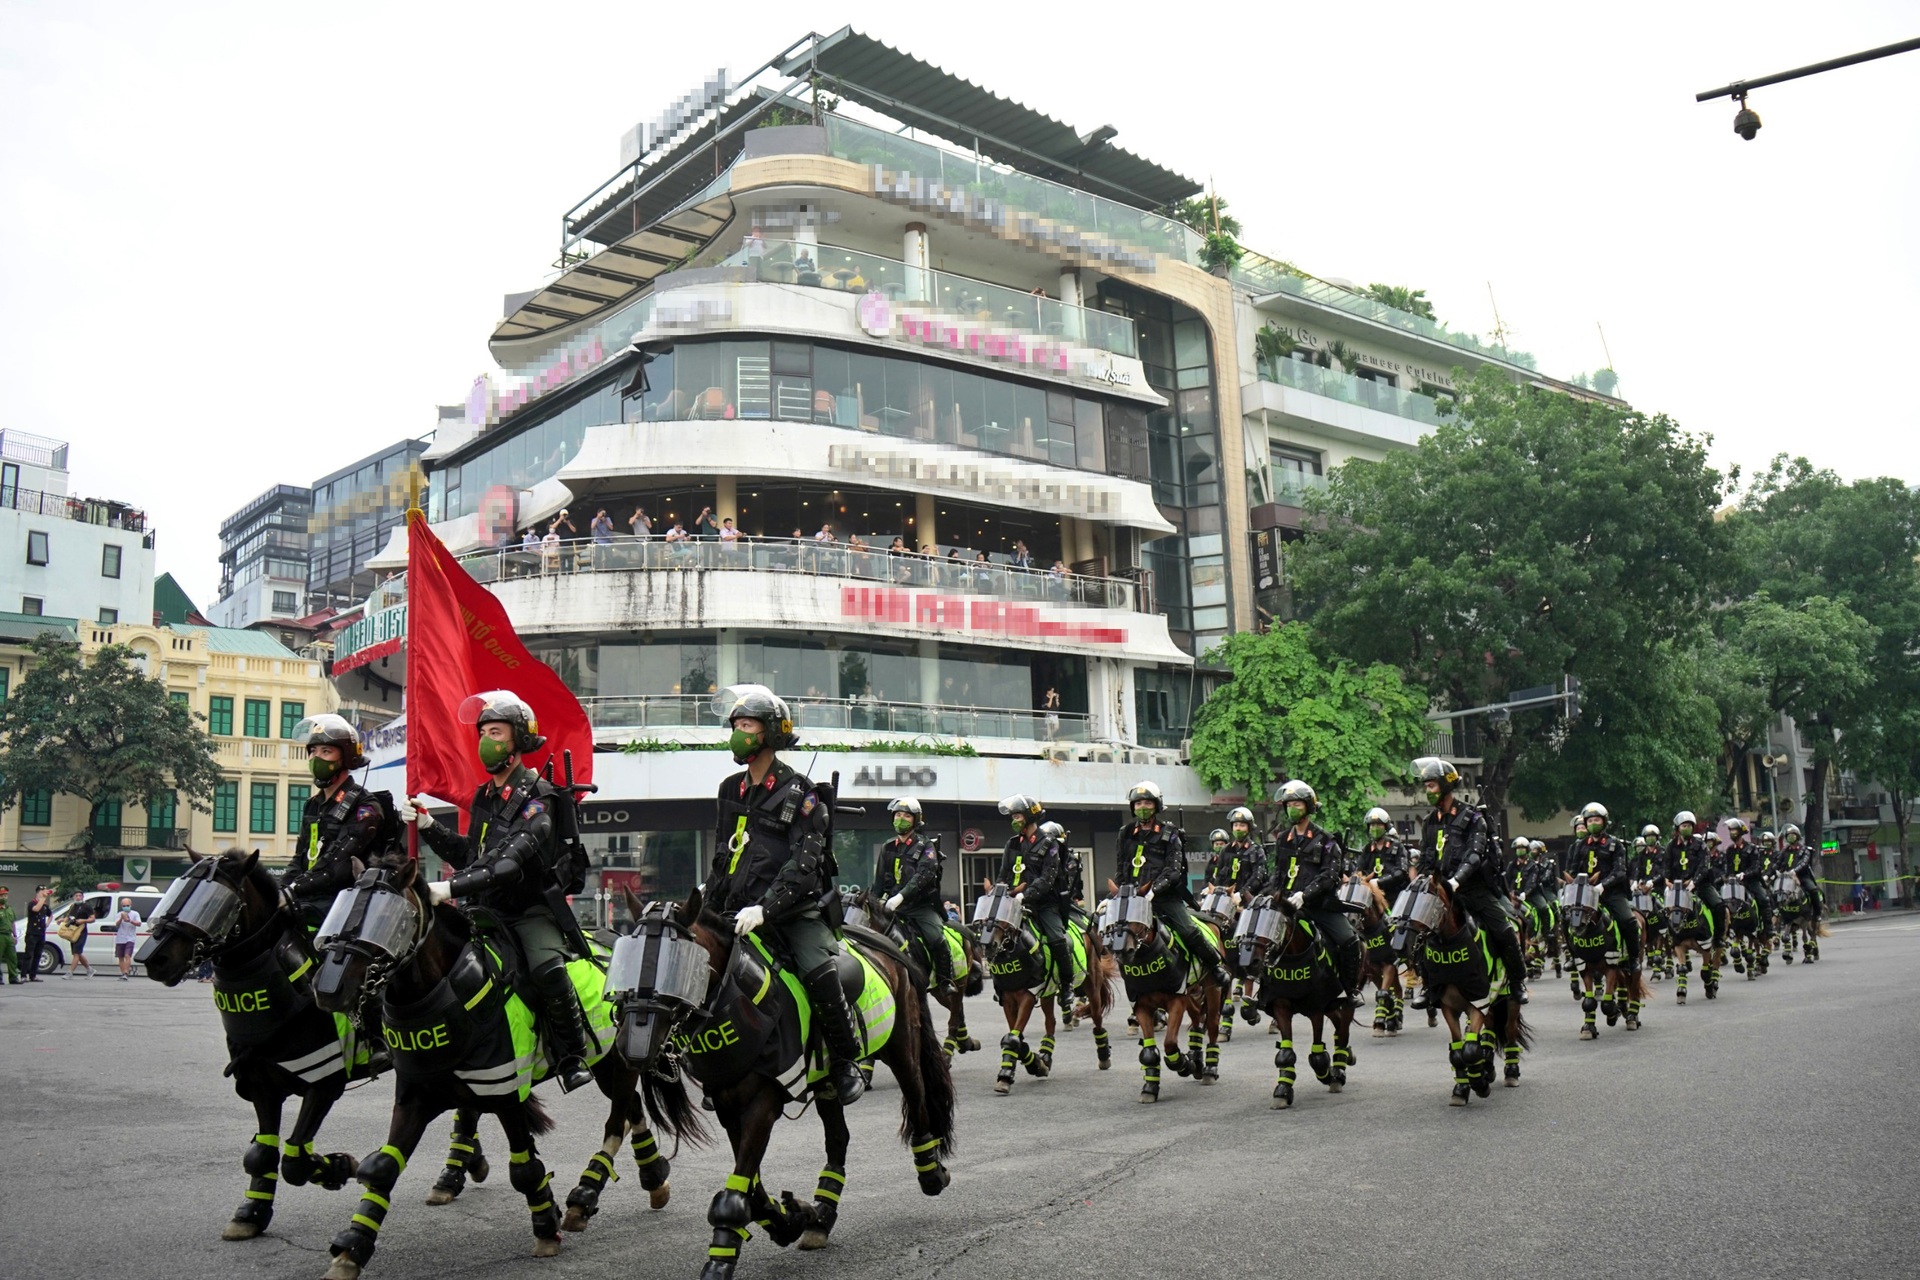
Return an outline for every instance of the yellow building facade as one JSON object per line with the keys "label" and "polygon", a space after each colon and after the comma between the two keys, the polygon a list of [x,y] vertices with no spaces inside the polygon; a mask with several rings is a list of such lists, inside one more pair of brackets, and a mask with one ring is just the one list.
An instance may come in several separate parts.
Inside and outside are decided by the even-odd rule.
{"label": "yellow building facade", "polygon": [[[170,697],[184,703],[213,738],[221,776],[209,812],[193,810],[184,801],[146,807],[130,801],[94,816],[94,849],[104,877],[164,883],[185,868],[188,848],[203,853],[235,846],[260,850],[264,862],[280,865],[292,856],[301,809],[312,789],[303,748],[291,739],[293,729],[305,716],[337,710],[338,699],[319,662],[299,656],[270,636],[255,631],[142,625],[97,625],[81,619],[0,617],[0,693],[17,687],[31,665],[31,634],[50,629],[78,642],[87,656],[108,645],[126,645],[149,676],[163,682]],[[26,796],[0,814],[0,879],[17,895],[49,880],[90,822],[88,801],[74,795]]]}

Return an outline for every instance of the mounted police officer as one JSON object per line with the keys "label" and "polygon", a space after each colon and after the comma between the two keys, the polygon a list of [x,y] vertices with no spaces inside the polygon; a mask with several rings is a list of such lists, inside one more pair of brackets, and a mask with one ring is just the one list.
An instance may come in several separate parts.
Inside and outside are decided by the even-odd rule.
{"label": "mounted police officer", "polygon": [[1634,916],[1631,898],[1632,854],[1621,840],[1608,832],[1610,816],[1604,805],[1594,801],[1579,811],[1585,834],[1574,850],[1570,870],[1601,890],[1601,905],[1616,922],[1626,950],[1621,960],[1629,968],[1638,968],[1641,949],[1640,927]]}
{"label": "mounted police officer", "polygon": [[1521,896],[1534,907],[1543,934],[1557,929],[1559,918],[1558,889],[1562,882],[1560,870],[1543,841],[1529,840],[1527,875],[1521,883]]}
{"label": "mounted police officer", "polygon": [[302,719],[291,734],[295,742],[304,742],[315,789],[303,808],[296,847],[282,881],[298,914],[310,932],[317,928],[337,893],[352,886],[357,875],[352,864],[357,858],[363,865],[387,850],[394,833],[380,799],[352,778],[351,773],[367,763],[358,734],[342,716],[328,713]]}
{"label": "mounted police officer", "polygon": [[1815,874],[1812,869],[1812,849],[1803,843],[1803,833],[1796,824],[1786,824],[1781,834],[1782,871],[1795,875],[1807,895],[1816,920],[1824,915],[1824,903]]}
{"label": "mounted police officer", "polygon": [[1311,821],[1318,809],[1317,794],[1306,782],[1296,779],[1283,783],[1275,797],[1290,823],[1275,842],[1272,873],[1263,892],[1285,900],[1296,913],[1308,919],[1327,945],[1346,998],[1356,1006],[1361,1002],[1356,988],[1360,957],[1360,943],[1336,896],[1347,869],[1347,856],[1338,839]]}
{"label": "mounted police officer", "polygon": [[1666,849],[1666,869],[1669,879],[1683,884],[1707,910],[1713,931],[1711,946],[1717,948],[1725,946],[1728,915],[1718,888],[1722,873],[1720,861],[1706,839],[1696,834],[1698,819],[1692,811],[1682,810],[1675,814],[1673,835]]}
{"label": "mounted police officer", "polygon": [[1211,979],[1223,993],[1230,990],[1230,981],[1222,965],[1222,954],[1193,917],[1185,851],[1180,831],[1162,818],[1164,803],[1160,787],[1149,781],[1142,781],[1129,790],[1126,800],[1133,819],[1121,827],[1118,838],[1119,872],[1118,883],[1131,885],[1153,904],[1155,918],[1165,923],[1178,936],[1191,958],[1212,969]]}
{"label": "mounted police officer", "polygon": [[820,899],[832,888],[835,869],[830,846],[833,787],[813,782],[778,758],[777,752],[797,745],[793,717],[786,703],[763,685],[743,684],[724,690],[717,703],[730,729],[729,746],[734,762],[748,767],[727,777],[719,787],[716,857],[702,894],[713,910],[733,917],[735,934],[742,936],[763,928],[782,944],[804,986],[830,1062],[825,1089],[845,1105],[858,1100],[866,1088],[858,1066],[860,1047],[838,974],[839,942],[824,918]]}
{"label": "mounted police officer", "polygon": [[1640,838],[1645,844],[1637,847],[1637,854],[1632,871],[1632,878],[1644,891],[1657,900],[1663,893],[1667,880],[1667,856],[1660,829],[1655,824],[1649,823],[1643,827]]}
{"label": "mounted police officer", "polygon": [[[1504,901],[1506,892],[1488,819],[1478,808],[1462,804],[1454,793],[1461,777],[1452,764],[1438,757],[1422,757],[1412,765],[1433,809],[1423,823],[1420,871],[1443,878],[1455,901],[1470,911],[1490,938],[1506,971],[1511,989],[1526,1003],[1525,962]],[[1423,986],[1420,1008],[1426,1007],[1427,992]]]}
{"label": "mounted police officer", "polygon": [[1756,908],[1757,934],[1763,938],[1771,933],[1773,909],[1771,896],[1766,885],[1768,860],[1764,851],[1750,842],[1751,832],[1749,825],[1742,819],[1736,817],[1727,819],[1729,842],[1724,855],[1727,877],[1746,886]]}
{"label": "mounted police officer", "polygon": [[572,953],[584,954],[582,943],[564,931],[548,891],[563,884],[562,850],[552,811],[558,792],[521,759],[545,746],[531,708],[511,691],[498,690],[472,695],[459,708],[460,721],[476,726],[478,759],[491,778],[476,790],[469,811],[467,836],[438,824],[413,798],[401,801],[401,819],[416,825],[422,839],[454,872],[450,879],[427,886],[434,903],[451,897],[470,900],[493,911],[512,930],[527,964],[527,975],[542,1001],[539,1014],[556,1061],[554,1075],[565,1092],[593,1082],[586,1064],[587,1038],[578,998],[566,965]]}
{"label": "mounted police officer", "polygon": [[893,800],[888,807],[895,836],[883,845],[877,858],[872,883],[873,897],[881,900],[927,964],[935,989],[949,983],[953,977],[951,956],[945,934],[945,915],[941,908],[940,887],[941,858],[938,849],[921,834],[922,809],[918,801],[909,796]]}
{"label": "mounted police officer", "polygon": [[1240,805],[1229,812],[1227,829],[1216,829],[1210,837],[1213,853],[1206,870],[1206,882],[1212,889],[1234,892],[1243,904],[1270,876],[1267,852],[1253,836],[1254,818],[1250,809]]}
{"label": "mounted police officer", "polygon": [[1039,799],[1016,793],[999,801],[999,811],[1008,818],[1013,832],[1005,846],[997,879],[1022,896],[1027,918],[1044,941],[1062,993],[1071,985],[1073,972],[1072,951],[1065,925],[1069,888],[1065,881],[1065,843],[1046,828],[1059,829],[1057,824],[1044,821],[1045,808]]}
{"label": "mounted police officer", "polygon": [[1390,816],[1385,809],[1377,806],[1368,811],[1362,821],[1369,839],[1355,860],[1355,869],[1373,880],[1391,906],[1401,892],[1407,888],[1411,879],[1406,848],[1399,838]]}
{"label": "mounted police officer", "polygon": [[1041,837],[1052,841],[1059,848],[1061,860],[1061,897],[1064,911],[1069,918],[1086,918],[1086,913],[1079,905],[1084,898],[1083,867],[1079,854],[1068,844],[1066,831],[1058,822],[1048,821],[1041,824]]}

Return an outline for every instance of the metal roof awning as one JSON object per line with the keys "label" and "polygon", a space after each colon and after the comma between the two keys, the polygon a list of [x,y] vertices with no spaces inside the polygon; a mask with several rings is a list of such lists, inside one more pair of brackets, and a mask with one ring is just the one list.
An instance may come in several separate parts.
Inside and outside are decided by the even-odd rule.
{"label": "metal roof awning", "polygon": [[780,65],[781,73],[797,77],[815,73],[836,94],[957,145],[978,151],[1016,169],[1145,209],[1159,209],[1201,191],[1203,185],[1110,144],[1115,131],[1107,125],[1082,136],[1070,126],[847,27],[807,45]]}
{"label": "metal roof awning", "polygon": [[691,252],[704,248],[733,216],[732,200],[724,194],[682,209],[611,243],[606,249],[574,267],[530,296],[496,326],[489,343],[512,342],[556,332],[626,302],[652,284],[657,277],[679,266]]}
{"label": "metal roof awning", "polygon": [[[566,219],[566,233],[600,244],[610,245],[695,197],[733,164],[744,145],[745,130],[727,131],[752,114],[765,109],[771,99],[766,93],[754,93],[732,104],[663,153],[646,158],[624,181],[608,190],[590,208]],[[703,152],[716,152],[711,162],[691,163]]]}

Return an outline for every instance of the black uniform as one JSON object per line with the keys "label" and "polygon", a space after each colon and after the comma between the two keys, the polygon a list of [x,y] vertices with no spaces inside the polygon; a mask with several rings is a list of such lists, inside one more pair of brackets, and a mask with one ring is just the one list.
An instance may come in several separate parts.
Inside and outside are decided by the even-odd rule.
{"label": "black uniform", "polygon": [[901,928],[919,948],[937,986],[944,985],[953,979],[951,957],[945,935],[945,917],[940,898],[940,854],[918,831],[894,838],[883,845],[875,864],[872,893],[880,901],[897,894],[903,899],[894,917]]}
{"label": "black uniform", "polygon": [[1537,856],[1523,864],[1518,880],[1519,896],[1533,908],[1542,934],[1548,933],[1557,928],[1559,917],[1558,891],[1561,883],[1559,867],[1550,856]]}
{"label": "black uniform", "polygon": [[573,952],[548,899],[547,889],[559,884],[561,850],[551,811],[556,789],[523,764],[500,785],[490,781],[478,787],[469,810],[468,833],[463,836],[436,822],[420,834],[454,872],[449,881],[452,894],[491,909],[509,926],[518,941],[543,1004],[542,1015],[562,1058],[585,1058],[585,1030],[578,999],[565,965]]}
{"label": "black uniform", "polygon": [[1276,840],[1273,855],[1273,870],[1263,891],[1283,900],[1298,892],[1302,897],[1301,913],[1307,917],[1328,944],[1349,995],[1354,995],[1360,957],[1359,941],[1336,896],[1347,868],[1347,855],[1337,839],[1311,822],[1303,829],[1291,825]]}
{"label": "black uniform", "polygon": [[1119,872],[1116,883],[1133,885],[1139,892],[1152,892],[1155,918],[1165,922],[1181,940],[1191,957],[1216,968],[1215,980],[1226,990],[1227,980],[1220,966],[1221,953],[1205,935],[1192,913],[1192,898],[1187,876],[1187,864],[1180,832],[1173,825],[1157,819],[1147,822],[1132,821],[1122,826],[1118,836]]}
{"label": "black uniform", "polygon": [[1729,877],[1745,885],[1756,906],[1757,929],[1763,935],[1771,930],[1772,900],[1765,884],[1766,857],[1758,847],[1736,841],[1728,846],[1725,856],[1726,873]]}
{"label": "black uniform", "polygon": [[1405,845],[1389,837],[1368,844],[1355,858],[1355,869],[1373,878],[1391,906],[1401,892],[1407,888],[1411,879]]}
{"label": "black uniform", "polygon": [[1258,842],[1249,837],[1242,840],[1230,839],[1222,850],[1213,854],[1206,869],[1206,881],[1216,888],[1227,888],[1242,896],[1254,894],[1270,875],[1267,852]]}
{"label": "black uniform", "polygon": [[1036,824],[1030,822],[1023,833],[1010,837],[1004,849],[997,879],[1023,894],[1023,905],[1028,918],[1046,945],[1062,991],[1072,983],[1072,948],[1065,927],[1066,908],[1069,901],[1066,879],[1066,852],[1060,842],[1041,835]]}
{"label": "black uniform", "polygon": [[376,797],[349,776],[332,796],[317,790],[305,803],[295,850],[283,881],[309,929],[316,929],[336,894],[354,884],[353,859],[366,863],[383,850],[386,821],[384,809]]}
{"label": "black uniform", "polygon": [[1603,834],[1583,837],[1575,846],[1573,872],[1591,879],[1596,876],[1602,905],[1618,924],[1629,965],[1637,964],[1640,951],[1640,932],[1634,917],[1631,900],[1631,881],[1634,869],[1632,850],[1616,837]]}
{"label": "black uniform", "polygon": [[1505,903],[1505,890],[1488,820],[1480,810],[1454,801],[1451,813],[1435,810],[1424,819],[1419,870],[1459,883],[1453,897],[1473,914],[1494,943],[1515,993],[1519,991],[1527,970]]}
{"label": "black uniform", "polygon": [[1816,918],[1824,913],[1824,904],[1812,866],[1812,846],[1800,844],[1792,846],[1783,846],[1782,851],[1785,863],[1783,870],[1794,874],[1807,894]]}
{"label": "black uniform", "polygon": [[[39,982],[39,963],[45,944],[45,939],[52,908],[51,903],[42,904],[36,900],[30,900],[26,910],[25,919],[24,950],[26,959],[27,981]],[[6,945],[11,945],[11,939],[6,939]]]}
{"label": "black uniform", "polygon": [[1667,846],[1667,873],[1671,880],[1684,883],[1690,882],[1695,896],[1707,909],[1713,929],[1712,946],[1724,945],[1727,917],[1724,901],[1717,889],[1722,873],[1719,857],[1710,852],[1706,841],[1698,835],[1683,839],[1677,833]]}

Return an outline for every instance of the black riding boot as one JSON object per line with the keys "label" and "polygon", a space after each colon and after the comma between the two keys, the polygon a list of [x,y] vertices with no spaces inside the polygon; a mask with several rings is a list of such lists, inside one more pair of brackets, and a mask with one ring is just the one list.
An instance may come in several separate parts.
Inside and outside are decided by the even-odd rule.
{"label": "black riding boot", "polygon": [[578,999],[564,965],[557,962],[534,973],[533,977],[543,996],[541,1013],[548,1044],[553,1077],[566,1093],[593,1083],[593,1076],[586,1064],[587,1036]]}
{"label": "black riding boot", "polygon": [[382,1074],[392,1067],[391,1053],[385,1040],[383,1023],[378,1000],[373,1000],[363,1013],[361,1037],[368,1049],[369,1059],[364,1070],[370,1076]]}
{"label": "black riding boot", "polygon": [[1070,940],[1063,939],[1056,941],[1049,941],[1048,948],[1057,979],[1058,990],[1064,996],[1072,989],[1073,969],[1072,948]]}
{"label": "black riding boot", "polygon": [[865,1083],[858,1066],[860,1051],[851,1016],[839,978],[837,962],[830,961],[806,975],[803,981],[829,1060],[828,1087],[843,1107],[858,1100],[865,1091]]}
{"label": "black riding boot", "polygon": [[1359,975],[1362,958],[1361,943],[1357,937],[1335,944],[1333,959],[1337,967],[1337,975],[1346,998],[1352,1006],[1358,1008],[1363,1004]]}

